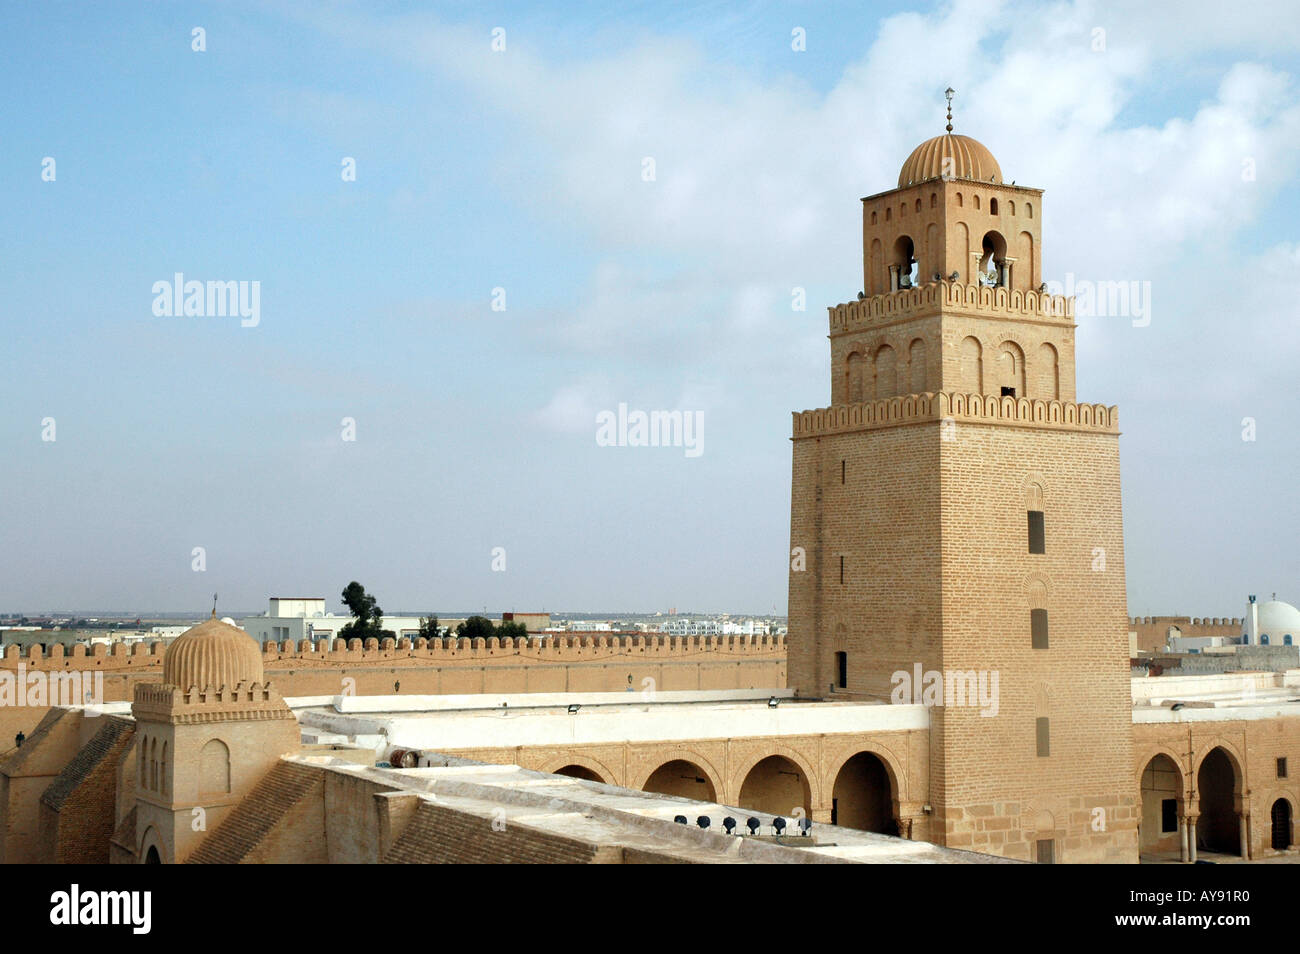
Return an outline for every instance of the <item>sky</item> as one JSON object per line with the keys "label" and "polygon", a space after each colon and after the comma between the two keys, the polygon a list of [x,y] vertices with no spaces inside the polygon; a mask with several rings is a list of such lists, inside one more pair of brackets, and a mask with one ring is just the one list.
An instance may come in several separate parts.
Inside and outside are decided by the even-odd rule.
{"label": "sky", "polygon": [[[202,612],[216,592],[225,612],[263,611],[267,596],[326,596],[332,609],[349,580],[361,580],[389,612],[435,610],[785,613],[789,555],[790,413],[830,402],[826,307],[855,297],[861,285],[861,197],[890,188],[912,147],[943,130],[944,87],[955,87],[955,128],[989,146],[1008,180],[1041,188],[1045,278],[1137,282],[1150,291],[1150,321],[1080,316],[1076,347],[1079,400],[1119,405],[1129,614],[1241,615],[1248,592],[1300,602],[1296,372],[1300,364],[1299,20],[1285,3],[1148,3],[961,1],[907,6],[895,3],[511,4],[41,3],[0,7],[0,343],[0,612]],[[596,416],[627,409],[681,411],[700,422],[697,448],[601,446]],[[246,315],[156,315],[177,272],[187,281],[246,281]]]}

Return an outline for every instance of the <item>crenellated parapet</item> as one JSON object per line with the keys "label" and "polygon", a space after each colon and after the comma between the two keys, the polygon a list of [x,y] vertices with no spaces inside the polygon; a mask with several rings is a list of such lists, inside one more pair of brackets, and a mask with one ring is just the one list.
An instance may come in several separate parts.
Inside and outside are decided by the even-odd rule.
{"label": "crenellated parapet", "polygon": [[[265,642],[260,649],[263,666],[272,668],[352,666],[399,660],[417,664],[446,665],[495,660],[574,662],[631,656],[696,660],[706,656],[741,659],[754,658],[783,658],[786,650],[784,636],[669,636],[664,634],[630,635],[547,635],[522,638],[469,639],[457,637],[384,639],[382,646],[377,640],[354,640]],[[33,645],[26,654],[16,645],[6,646],[0,669],[16,669],[21,662],[26,669],[101,670],[111,673],[157,673],[161,668],[166,645],[159,643],[130,646],[130,652],[116,652],[129,647],[119,643],[111,653],[104,645],[75,644],[68,651],[59,643],[46,652]]]}
{"label": "crenellated parapet", "polygon": [[885,323],[936,314],[940,310],[979,317],[1073,325],[1074,297],[1068,296],[947,282],[940,280],[913,288],[879,294],[828,308],[830,336],[859,331]]}
{"label": "crenellated parapet", "polygon": [[793,413],[793,439],[927,422],[939,422],[1015,426],[1118,434],[1118,408],[1114,406],[987,395],[939,392],[903,396],[855,404],[835,405],[830,407]]}
{"label": "crenellated parapet", "polygon": [[182,688],[159,683],[142,683],[135,686],[132,713],[138,720],[165,722],[172,724],[252,719],[280,719],[293,717],[280,694],[271,683],[243,682],[235,686]]}

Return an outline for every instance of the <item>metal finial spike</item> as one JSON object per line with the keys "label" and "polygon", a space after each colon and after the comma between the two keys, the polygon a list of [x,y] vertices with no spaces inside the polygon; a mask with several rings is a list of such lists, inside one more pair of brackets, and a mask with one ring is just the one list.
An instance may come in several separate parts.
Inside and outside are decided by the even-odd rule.
{"label": "metal finial spike", "polygon": [[215,614],[216,610],[217,600],[217,595],[218,594],[214,593],[214,602],[212,611],[211,618],[216,618]]}
{"label": "metal finial spike", "polygon": [[945,94],[947,101],[947,124],[946,128],[947,132],[951,133],[953,129],[952,122],[952,100],[955,91],[950,86],[945,90]]}

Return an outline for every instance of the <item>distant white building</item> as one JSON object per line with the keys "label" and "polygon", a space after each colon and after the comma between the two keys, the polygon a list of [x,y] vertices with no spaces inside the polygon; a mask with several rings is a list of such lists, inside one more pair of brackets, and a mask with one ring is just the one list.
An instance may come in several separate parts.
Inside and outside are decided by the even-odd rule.
{"label": "distant white building", "polygon": [[721,633],[721,625],[718,621],[710,619],[695,620],[687,618],[677,617],[661,623],[661,631],[669,635],[680,636],[717,635]]}
{"label": "distant white building", "polygon": [[[273,598],[269,600],[269,612],[262,616],[246,617],[237,624],[259,642],[313,641],[339,639],[341,629],[353,619],[350,615],[338,615],[326,612],[324,598]],[[419,637],[420,617],[391,616],[385,615],[382,619],[382,628],[393,631],[395,638],[407,637],[413,639]]]}
{"label": "distant white building", "polygon": [[571,632],[608,632],[612,631],[612,627],[609,622],[601,621],[579,620],[567,621],[566,627],[566,631]]}

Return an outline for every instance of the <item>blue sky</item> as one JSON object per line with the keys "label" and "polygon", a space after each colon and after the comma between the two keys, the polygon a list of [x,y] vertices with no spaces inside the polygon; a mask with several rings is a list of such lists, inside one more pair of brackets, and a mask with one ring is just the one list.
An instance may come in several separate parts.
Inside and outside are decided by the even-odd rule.
{"label": "blue sky", "polygon": [[[4,403],[0,407],[0,610],[198,611],[216,590],[229,610],[260,610],[267,595],[336,595],[351,578],[363,581],[388,609],[785,611],[789,502],[789,412],[828,402],[825,306],[853,298],[860,284],[860,196],[890,188],[911,146],[942,129],[943,87],[957,87],[956,127],[989,145],[1009,179],[1043,188],[1046,276],[1152,282],[1153,321],[1079,320],[1079,399],[1120,405],[1130,612],[1238,616],[1248,591],[1300,600],[1296,491],[1299,112],[1296,79],[1300,31],[1284,5],[1248,4],[1227,21],[1210,5],[952,3],[860,4],[534,5],[524,14],[507,5],[13,4],[1,12],[0,159]],[[677,448],[597,448],[593,415],[618,406],[702,411],[705,454],[690,460]],[[151,286],[173,276],[261,282],[260,324],[244,329],[236,318],[155,318]],[[790,310],[792,287],[807,289],[808,311]],[[506,549],[506,571],[491,570],[492,548]],[[1242,418],[1256,419],[1257,440],[1242,441]],[[341,179],[343,157],[356,159],[356,182]],[[807,51],[791,50],[793,28],[806,30]],[[356,441],[341,440],[342,419],[356,419]],[[205,29],[206,51],[191,50],[192,28]],[[44,418],[55,418],[57,441],[41,440]],[[656,159],[656,181],[641,179],[644,157]],[[205,548],[206,571],[192,570],[193,547]],[[55,181],[40,178],[45,156],[56,159]],[[493,28],[505,29],[506,50],[491,50]],[[505,289],[506,310],[491,309],[493,288]]]}

